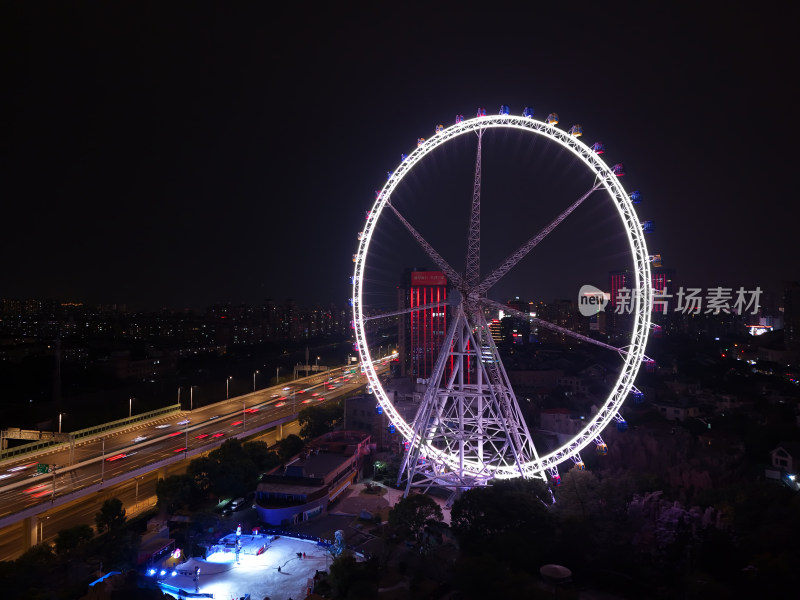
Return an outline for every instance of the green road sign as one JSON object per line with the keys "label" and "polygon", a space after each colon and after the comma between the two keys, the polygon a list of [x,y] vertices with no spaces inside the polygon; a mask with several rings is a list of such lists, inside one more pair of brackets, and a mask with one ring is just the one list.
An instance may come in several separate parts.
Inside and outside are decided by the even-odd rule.
{"label": "green road sign", "polygon": [[36,469],[37,474],[45,474],[49,473],[51,467],[47,464],[42,463],[38,463]]}

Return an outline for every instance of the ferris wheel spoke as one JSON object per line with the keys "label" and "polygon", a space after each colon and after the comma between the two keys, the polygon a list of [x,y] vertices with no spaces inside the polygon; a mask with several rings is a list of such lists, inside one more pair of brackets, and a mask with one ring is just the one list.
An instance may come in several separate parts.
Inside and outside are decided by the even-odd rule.
{"label": "ferris wheel spoke", "polygon": [[581,334],[539,318],[533,318],[527,313],[512,308],[501,303],[484,298],[480,301],[483,305],[502,310],[506,313],[528,320],[534,325],[595,345],[618,353],[622,355],[628,355],[628,350],[624,348],[620,348]]}
{"label": "ferris wheel spoke", "polygon": [[375,314],[363,317],[364,322],[368,321],[398,316],[415,312],[438,308],[448,306],[452,304],[448,299],[444,301],[429,303],[399,310]]}
{"label": "ferris wheel spoke", "polygon": [[554,220],[537,234],[522,245],[515,252],[508,256],[502,264],[493,271],[478,285],[477,289],[478,295],[483,295],[515,266],[536,246],[594,192],[602,186],[602,182],[598,182],[587,192],[571,205]]}
{"label": "ferris wheel spoke", "polygon": [[466,282],[468,286],[473,287],[478,284],[480,276],[480,211],[481,189],[481,166],[482,142],[483,128],[477,131],[478,139],[478,144],[476,158],[473,190],[468,237],[466,263]]}
{"label": "ferris wheel spoke", "polygon": [[460,286],[463,278],[452,268],[436,250],[425,240],[391,203],[386,204],[394,213],[409,232],[417,241],[422,248],[430,258],[450,280],[451,285]]}
{"label": "ferris wheel spoke", "polygon": [[569,336],[575,339],[589,343],[618,353],[622,355],[628,354],[628,350],[614,346],[584,335],[578,333],[568,329],[538,318],[532,318],[531,323],[538,326]]}

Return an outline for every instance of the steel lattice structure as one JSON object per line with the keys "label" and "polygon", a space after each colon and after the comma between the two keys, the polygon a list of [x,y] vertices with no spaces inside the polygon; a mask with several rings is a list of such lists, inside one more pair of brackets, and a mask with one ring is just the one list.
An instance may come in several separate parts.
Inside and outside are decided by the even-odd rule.
{"label": "steel lattice structure", "polygon": [[[619,408],[633,388],[633,383],[642,362],[649,330],[652,295],[649,257],[644,238],[644,233],[632,203],[614,171],[593,150],[577,138],[551,124],[527,117],[504,114],[462,120],[446,128],[438,128],[435,136],[423,142],[391,173],[369,212],[356,255],[352,301],[356,343],[364,371],[378,402],[399,433],[411,443],[404,464],[409,485],[442,485],[456,490],[484,484],[491,479],[543,477],[557,474],[557,464],[569,460],[580,463],[580,451],[591,444],[602,444],[601,431],[614,420],[620,421]],[[540,320],[535,324],[621,352],[624,363],[615,385],[600,409],[573,438],[559,448],[540,456],[536,450],[483,315],[483,308],[498,306],[486,297],[486,292],[593,193],[603,189],[614,204],[625,230],[634,264],[633,329],[629,345],[621,350]],[[363,302],[366,265],[372,236],[387,207],[389,218],[396,216],[433,262],[445,273],[458,293],[450,296],[450,325],[416,418],[412,423],[405,422],[389,399],[372,364],[364,323],[370,319],[424,310],[424,306],[366,317]],[[491,129],[512,129],[547,138],[571,152],[595,177],[594,186],[481,280],[479,271],[481,150],[482,136]],[[392,194],[407,174],[435,149],[457,137],[471,133],[479,136],[467,246],[466,273],[459,273],[419,234],[391,203]],[[468,381],[464,376],[472,360],[473,377]]]}

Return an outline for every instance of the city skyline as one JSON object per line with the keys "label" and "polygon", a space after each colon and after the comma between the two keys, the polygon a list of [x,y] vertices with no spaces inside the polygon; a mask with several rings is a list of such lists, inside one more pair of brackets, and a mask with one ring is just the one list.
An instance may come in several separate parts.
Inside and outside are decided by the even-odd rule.
{"label": "city skyline", "polygon": [[[339,305],[346,304],[358,231],[388,171],[440,122],[448,126],[457,114],[472,116],[479,105],[494,113],[505,103],[516,113],[532,104],[538,118],[557,110],[565,128],[581,122],[586,143],[603,140],[608,163],[625,163],[624,188],[643,192],[638,215],[657,224],[647,243],[687,285],[781,289],[784,281],[798,279],[796,246],[790,245],[799,208],[789,200],[790,155],[783,148],[798,126],[789,118],[791,90],[786,74],[796,70],[797,45],[780,15],[756,22],[744,8],[692,8],[692,20],[679,8],[636,7],[612,12],[596,6],[548,17],[568,25],[568,37],[557,27],[532,27],[484,10],[479,27],[471,15],[447,9],[324,9],[302,16],[288,7],[251,14],[156,11],[133,13],[121,8],[18,7],[8,20],[6,54],[11,93],[7,98],[6,221],[12,225],[1,244],[4,297],[69,299],[89,303],[126,303],[135,309],[201,309],[215,303],[256,304],[265,298],[300,298]],[[420,176],[429,189],[451,191],[464,210],[426,224],[454,233],[454,246],[463,247],[467,203],[462,180],[441,182],[446,165],[434,160]],[[542,273],[529,293],[524,280],[497,293],[551,298],[572,297],[584,281],[570,281],[557,269]],[[520,189],[511,180],[494,181],[486,171],[486,210],[501,214]],[[546,251],[553,256],[569,253],[588,241],[578,227]],[[556,203],[509,219],[534,226],[534,216],[545,222],[562,208]],[[591,221],[595,215],[588,207],[573,223]],[[598,255],[613,263],[613,244]],[[508,237],[521,243],[525,230]]]}

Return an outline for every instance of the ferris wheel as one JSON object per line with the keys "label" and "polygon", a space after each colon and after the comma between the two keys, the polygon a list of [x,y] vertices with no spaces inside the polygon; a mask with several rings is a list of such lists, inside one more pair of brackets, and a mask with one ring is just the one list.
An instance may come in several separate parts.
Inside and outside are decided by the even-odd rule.
{"label": "ferris wheel", "polygon": [[[568,131],[558,128],[558,116],[552,113],[543,121],[537,120],[529,107],[518,117],[502,106],[498,115],[489,115],[481,108],[475,118],[465,119],[459,115],[451,126],[437,126],[431,139],[419,139],[416,147],[389,175],[367,216],[354,259],[352,304],[356,345],[368,384],[377,401],[377,409],[387,416],[393,430],[404,437],[406,449],[401,476],[406,478],[407,487],[436,485],[458,490],[486,484],[489,480],[519,477],[548,479],[559,484],[558,464],[569,461],[583,469],[580,452],[593,444],[600,451],[606,448],[600,433],[614,421],[621,430],[627,425],[619,411],[628,394],[640,394],[633,384],[642,362],[650,360],[644,354],[650,326],[651,287],[650,262],[642,227],[633,205],[638,199],[638,191],[632,200],[619,181],[624,172],[621,164],[610,166],[601,158],[605,147],[599,142],[590,147],[581,141],[582,128],[577,124]],[[616,210],[616,227],[624,232],[632,262],[631,333],[627,344],[617,347],[489,299],[487,293],[593,194],[604,194]],[[417,313],[433,308],[433,303],[375,313],[366,303],[367,265],[379,249],[370,247],[377,229],[388,220],[400,223],[424,254],[446,276],[451,292],[447,301],[447,328],[414,419],[404,419],[380,381],[370,349],[367,327],[371,320]],[[624,364],[602,405],[576,434],[558,447],[537,448],[524,419],[485,316],[487,312],[499,309],[529,321],[531,325],[619,353]],[[567,152],[571,160],[592,182],[586,192],[579,195],[548,225],[533,234],[487,274],[481,274],[481,212],[482,150],[485,134],[499,130],[543,138]],[[478,136],[471,199],[463,271],[453,267],[393,203],[393,195],[405,180],[439,148],[467,135]]]}

